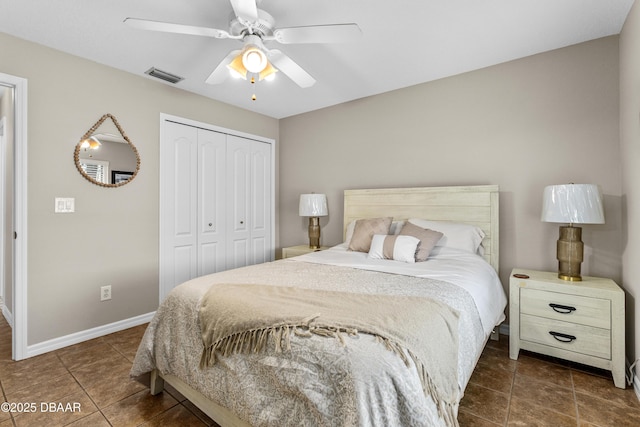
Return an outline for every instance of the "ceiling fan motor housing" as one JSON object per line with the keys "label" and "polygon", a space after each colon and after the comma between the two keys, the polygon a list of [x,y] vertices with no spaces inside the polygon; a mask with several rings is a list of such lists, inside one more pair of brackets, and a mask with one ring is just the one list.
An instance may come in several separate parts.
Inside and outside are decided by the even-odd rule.
{"label": "ceiling fan motor housing", "polygon": [[229,28],[229,33],[234,36],[256,35],[261,38],[273,36],[273,32],[275,25],[275,21],[273,17],[265,11],[258,9],[258,21],[249,23],[243,22],[233,13],[231,14]]}

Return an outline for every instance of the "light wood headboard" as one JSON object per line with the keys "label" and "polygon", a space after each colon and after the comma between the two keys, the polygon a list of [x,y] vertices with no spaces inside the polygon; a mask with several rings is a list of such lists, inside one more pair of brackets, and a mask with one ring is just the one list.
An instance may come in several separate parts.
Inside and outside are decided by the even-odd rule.
{"label": "light wood headboard", "polygon": [[386,216],[391,216],[394,220],[404,220],[412,218],[420,218],[429,220],[450,221],[475,225],[483,230],[486,236],[483,241],[485,252],[485,258],[494,268],[498,273],[499,269],[499,189],[497,185],[483,185],[479,186],[421,187],[409,188],[377,189],[344,190],[344,209],[343,236],[346,235],[346,228],[351,221],[362,218],[372,218]]}

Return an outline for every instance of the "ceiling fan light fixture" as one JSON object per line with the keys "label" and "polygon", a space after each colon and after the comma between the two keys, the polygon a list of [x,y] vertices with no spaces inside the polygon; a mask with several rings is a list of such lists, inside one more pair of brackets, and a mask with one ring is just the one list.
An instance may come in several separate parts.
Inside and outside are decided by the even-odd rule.
{"label": "ceiling fan light fixture", "polygon": [[237,78],[241,78],[246,80],[247,76],[247,70],[243,64],[242,58],[242,54],[237,55],[228,65],[227,63],[227,68],[229,69],[232,76]]}
{"label": "ceiling fan light fixture", "polygon": [[262,80],[271,81],[275,79],[275,76],[278,71],[275,67],[272,66],[270,62],[267,62],[267,64],[265,68],[259,73],[259,80],[262,81]]}
{"label": "ceiling fan light fixture", "polygon": [[248,46],[244,51],[242,55],[242,63],[246,69],[250,72],[255,73],[260,73],[267,67],[268,61],[265,53],[256,46]]}

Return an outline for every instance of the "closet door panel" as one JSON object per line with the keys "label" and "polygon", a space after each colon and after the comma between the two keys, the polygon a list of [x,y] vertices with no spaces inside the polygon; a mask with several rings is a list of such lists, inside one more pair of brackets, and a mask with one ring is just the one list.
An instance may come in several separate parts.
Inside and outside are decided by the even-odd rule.
{"label": "closet door panel", "polygon": [[260,142],[256,141],[252,141],[250,145],[250,208],[251,219],[250,224],[250,247],[251,257],[250,262],[253,264],[265,262],[271,259],[270,243],[271,239],[271,150],[270,144]]}
{"label": "closet door panel", "polygon": [[250,155],[249,146],[250,140],[234,136],[227,135],[227,243],[228,247],[227,258],[228,268],[236,268],[251,264],[249,250],[250,246],[249,239],[250,235],[249,224],[251,219],[249,215],[250,197]]}
{"label": "closet door panel", "polygon": [[174,157],[175,173],[172,178],[173,184],[172,192],[175,202],[173,207],[174,221],[173,235],[176,244],[194,244],[197,238],[196,219],[197,212],[194,203],[197,199],[197,183],[190,171],[194,169],[196,156],[195,150],[197,138],[188,135],[185,137],[179,137],[174,140]]}
{"label": "closet door panel", "polygon": [[165,296],[171,289],[184,281],[196,276],[197,272],[197,194],[197,180],[195,174],[190,172],[197,169],[197,133],[196,129],[168,122],[165,126],[162,141],[160,164],[161,186],[162,190],[160,194],[161,218],[162,227],[160,231],[161,247],[160,273],[161,297]]}
{"label": "closet door panel", "polygon": [[225,245],[225,231],[226,221],[225,200],[224,196],[226,191],[226,135],[221,133],[202,129],[198,129],[198,202],[198,276],[225,270],[226,266]]}

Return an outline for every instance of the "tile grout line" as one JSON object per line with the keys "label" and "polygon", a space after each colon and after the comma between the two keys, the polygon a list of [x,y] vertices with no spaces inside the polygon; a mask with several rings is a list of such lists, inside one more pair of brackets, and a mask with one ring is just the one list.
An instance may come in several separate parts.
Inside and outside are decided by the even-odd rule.
{"label": "tile grout line", "polygon": [[[94,399],[88,391],[79,381],[75,375],[63,361],[57,352],[56,355],[60,361],[67,371],[93,404],[94,404],[97,409],[98,410],[86,416],[73,421],[68,425],[92,415],[97,412],[100,413],[104,420],[111,426],[114,426],[104,413],[103,410]],[[119,354],[123,356],[128,361],[126,357],[114,347],[110,343],[103,339],[105,337],[101,337],[101,342],[108,345]],[[108,407],[118,402],[131,396],[136,393],[126,396],[119,400],[107,406]]]}
{"label": "tile grout line", "polygon": [[574,403],[575,410],[576,414],[576,423],[577,427],[581,426],[580,421],[580,417],[577,400],[575,385],[574,376],[574,370],[570,368],[570,375],[572,388],[572,392]]}
{"label": "tile grout line", "polygon": [[[95,406],[97,408],[97,412],[100,412],[106,420],[106,418],[97,404],[91,396],[74,375],[60,357],[60,355],[56,352],[56,356],[60,362],[65,368],[70,376],[72,377],[75,382],[80,388],[82,391]],[[72,423],[77,421],[88,417],[95,413],[93,412],[71,422]]]}
{"label": "tile grout line", "polygon": [[506,427],[508,426],[508,421],[510,416],[511,408],[511,404],[513,396],[513,395],[519,362],[516,359],[516,366],[513,372],[513,374],[510,391],[507,404],[507,409],[505,418],[503,426]]}

